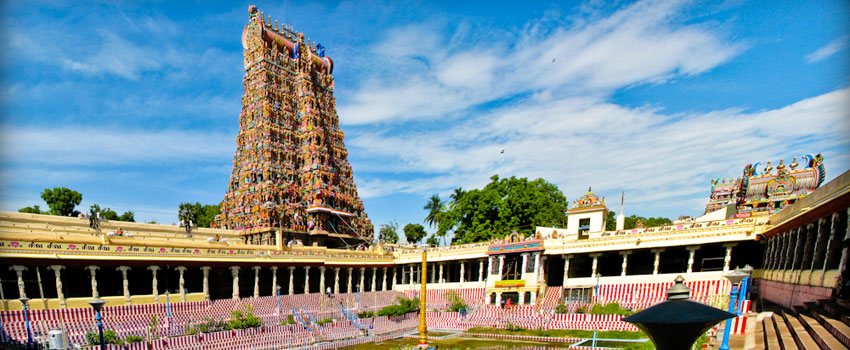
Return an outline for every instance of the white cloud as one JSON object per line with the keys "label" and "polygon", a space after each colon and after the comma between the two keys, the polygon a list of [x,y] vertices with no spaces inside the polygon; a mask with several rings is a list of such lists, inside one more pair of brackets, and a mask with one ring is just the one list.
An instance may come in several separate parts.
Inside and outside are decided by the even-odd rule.
{"label": "white cloud", "polygon": [[824,152],[830,178],[850,168],[850,141],[846,137],[850,132],[850,89],[842,89],[800,101],[779,109],[750,112],[734,109],[708,112],[670,115],[654,109],[628,108],[595,98],[562,98],[544,102],[524,101],[479,115],[465,122],[425,133],[405,133],[401,135],[377,132],[356,137],[348,142],[354,151],[378,165],[383,163],[385,172],[411,172],[409,180],[383,181],[361,173],[366,190],[363,195],[368,197],[400,192],[425,195],[457,187],[472,188],[480,186],[492,174],[541,177],[558,185],[568,197],[579,196],[588,185],[603,193],[613,194],[625,189],[629,203],[642,207],[659,208],[665,202],[686,203],[677,210],[683,214],[697,214],[707,195],[709,179],[717,177],[738,176],[747,163],[790,157],[804,153]]}
{"label": "white cloud", "polygon": [[373,48],[377,68],[374,78],[364,82],[352,95],[344,95],[339,107],[343,123],[358,124],[401,122],[419,119],[451,118],[472,108],[496,100],[541,93],[563,95],[607,94],[619,88],[636,84],[661,82],[678,77],[702,73],[732,58],[744,49],[742,44],[728,42],[716,25],[705,23],[685,23],[678,18],[681,5],[677,2],[639,2],[592,23],[576,22],[564,27],[546,28],[548,18],[531,23],[519,34],[499,33],[486,37],[462,24],[446,37],[437,36],[442,32],[440,25],[421,25],[389,30],[387,36]]}
{"label": "white cloud", "polygon": [[809,63],[813,63],[821,61],[826,59],[843,50],[847,48],[850,43],[850,35],[835,39],[817,50],[812,52],[805,56],[805,60]]}

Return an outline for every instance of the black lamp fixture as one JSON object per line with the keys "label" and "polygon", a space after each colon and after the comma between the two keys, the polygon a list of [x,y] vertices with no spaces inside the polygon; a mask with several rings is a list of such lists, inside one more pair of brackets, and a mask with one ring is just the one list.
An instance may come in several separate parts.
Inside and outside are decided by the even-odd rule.
{"label": "black lamp fixture", "polygon": [[685,285],[683,276],[677,276],[674,285],[667,292],[667,300],[627,317],[623,318],[624,321],[634,324],[648,335],[658,350],[674,350],[689,349],[699,336],[720,321],[736,316],[734,314],[690,300],[690,289]]}

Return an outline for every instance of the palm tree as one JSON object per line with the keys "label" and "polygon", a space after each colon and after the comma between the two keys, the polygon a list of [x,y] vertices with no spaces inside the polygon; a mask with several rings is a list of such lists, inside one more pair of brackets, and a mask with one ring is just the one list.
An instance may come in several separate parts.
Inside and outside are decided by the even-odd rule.
{"label": "palm tree", "polygon": [[465,191],[460,187],[456,188],[455,188],[453,192],[450,196],[451,201],[451,205],[454,206],[465,193]]}
{"label": "palm tree", "polygon": [[440,213],[443,211],[444,204],[438,195],[434,193],[429,199],[423,209],[428,212],[424,221],[429,224],[429,227],[434,227],[438,226]]}

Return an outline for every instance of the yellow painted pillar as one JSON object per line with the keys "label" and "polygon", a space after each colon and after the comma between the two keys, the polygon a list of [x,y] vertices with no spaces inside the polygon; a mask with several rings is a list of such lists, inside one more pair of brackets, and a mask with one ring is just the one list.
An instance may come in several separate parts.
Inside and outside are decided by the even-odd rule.
{"label": "yellow painted pillar", "polygon": [[421,269],[421,281],[420,302],[419,329],[419,348],[428,348],[427,335],[426,313],[427,303],[426,301],[427,297],[427,281],[426,277],[427,273],[427,249],[423,249],[422,254]]}

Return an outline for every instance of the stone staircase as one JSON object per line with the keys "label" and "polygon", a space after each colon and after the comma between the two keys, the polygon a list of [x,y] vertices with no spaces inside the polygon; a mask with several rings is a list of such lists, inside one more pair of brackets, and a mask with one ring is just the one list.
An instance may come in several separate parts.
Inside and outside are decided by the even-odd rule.
{"label": "stone staircase", "polygon": [[843,304],[834,301],[826,300],[797,307],[793,310],[780,310],[775,313],[766,313],[761,322],[757,322],[755,333],[755,349],[782,350],[802,349],[807,350],[843,350],[850,349],[850,308]]}

